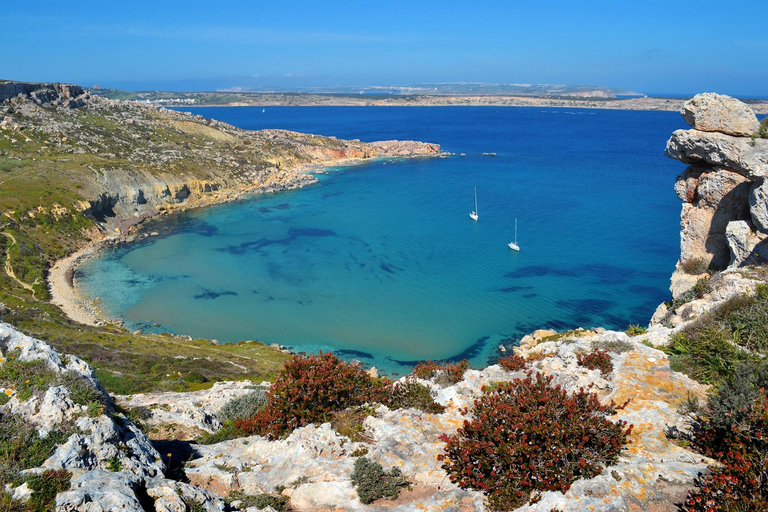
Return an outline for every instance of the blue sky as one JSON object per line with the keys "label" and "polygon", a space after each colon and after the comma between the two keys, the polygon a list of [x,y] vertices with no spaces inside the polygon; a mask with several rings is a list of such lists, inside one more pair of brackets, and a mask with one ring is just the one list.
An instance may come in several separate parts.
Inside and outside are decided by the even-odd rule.
{"label": "blue sky", "polygon": [[164,2],[134,1],[129,3],[85,2],[70,4],[45,0],[32,3],[10,2],[0,12],[0,78],[35,81],[61,81],[130,89],[200,90],[241,85],[383,85],[455,81],[529,83],[600,84],[651,93],[691,93],[712,91],[741,96],[768,96],[768,1],[745,0],[732,9],[724,2],[702,1],[519,1],[515,0],[463,2],[451,1],[296,1]]}

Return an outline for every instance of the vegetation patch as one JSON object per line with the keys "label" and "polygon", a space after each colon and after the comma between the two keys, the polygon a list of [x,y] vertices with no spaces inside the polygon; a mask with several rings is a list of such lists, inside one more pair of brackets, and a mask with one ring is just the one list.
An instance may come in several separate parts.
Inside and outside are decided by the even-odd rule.
{"label": "vegetation patch", "polygon": [[603,377],[607,378],[614,368],[611,356],[608,352],[599,349],[591,351],[593,352],[577,354],[577,358],[578,364],[592,370],[599,369]]}
{"label": "vegetation patch", "polygon": [[469,361],[463,359],[462,361],[450,363],[449,362],[425,361],[418,364],[413,369],[411,375],[426,380],[430,380],[442,386],[446,386],[454,384],[461,380],[465,372],[470,366]]}
{"label": "vegetation patch", "polygon": [[290,497],[285,496],[275,496],[267,494],[251,495],[246,494],[242,491],[231,491],[226,501],[230,504],[239,500],[239,510],[244,510],[251,507],[255,507],[258,511],[266,508],[271,507],[278,512],[285,512],[289,510]]}
{"label": "vegetation patch", "polygon": [[295,356],[286,364],[267,393],[267,402],[264,408],[252,417],[236,421],[235,426],[244,435],[257,434],[266,436],[273,439],[285,436],[298,427],[314,423],[323,423],[331,420],[336,412],[370,402],[380,402],[384,387],[379,383],[375,383],[359,366],[344,362],[331,353],[321,353],[313,356]]}
{"label": "vegetation patch", "polygon": [[768,139],[768,117],[767,117],[762,120],[760,124],[760,128],[758,130],[753,136],[755,138],[761,138]]}
{"label": "vegetation patch", "polygon": [[237,420],[248,418],[253,416],[263,409],[267,402],[266,395],[267,391],[264,387],[259,387],[245,395],[234,398],[227,402],[219,411],[217,415],[221,420],[233,422]]}
{"label": "vegetation patch", "polygon": [[506,371],[518,371],[524,369],[526,366],[527,361],[524,357],[516,355],[511,355],[506,357],[505,357],[498,360],[498,364]]}
{"label": "vegetation patch", "polygon": [[670,356],[670,363],[673,370],[685,373],[697,381],[708,384],[717,384],[733,374],[735,368],[742,362],[763,357],[768,353],[768,285],[762,284],[757,286],[754,295],[743,295],[731,299],[712,312],[693,323],[676,336],[665,350]]}
{"label": "vegetation patch", "polygon": [[38,467],[53,454],[57,446],[64,443],[68,437],[68,433],[57,430],[51,431],[45,436],[40,436],[35,427],[17,416],[5,414],[0,414],[0,483],[9,483],[17,479],[21,471],[32,468]]}
{"label": "vegetation patch", "polygon": [[69,490],[70,486],[71,475],[67,470],[61,470],[48,470],[41,474],[28,477],[26,480],[27,486],[33,491],[26,506],[27,512],[48,512],[56,509],[56,494]]}
{"label": "vegetation patch", "polygon": [[73,371],[59,372],[52,371],[43,360],[19,361],[19,351],[15,350],[10,353],[7,358],[0,362],[0,384],[6,391],[0,395],[0,402],[5,404],[13,395],[20,401],[27,401],[36,393],[41,394],[51,387],[56,386],[64,386],[69,392],[70,399],[76,404],[88,407],[88,415],[102,410],[108,401],[108,397],[98,390],[92,382]]}
{"label": "vegetation patch", "polygon": [[355,460],[354,468],[351,478],[352,483],[355,487],[362,504],[369,504],[381,498],[387,498],[393,500],[397,499],[401,488],[409,486],[409,483],[401,473],[399,468],[393,467],[388,471],[384,471],[383,467],[376,462],[371,460],[366,457],[360,457]]}
{"label": "vegetation patch", "polygon": [[369,416],[372,412],[364,407],[354,407],[341,411],[335,412],[331,421],[332,428],[341,435],[346,437],[353,442],[368,442],[372,440],[370,437],[365,435],[365,428],[364,424],[365,418]]}
{"label": "vegetation patch", "polygon": [[482,396],[475,400],[468,419],[455,435],[442,437],[447,444],[442,458],[444,467],[452,481],[460,486],[486,492],[490,507],[495,510],[512,510],[526,503],[535,491],[567,491],[576,479],[593,477],[601,472],[603,468],[616,462],[631,430],[624,421],[612,422],[606,418],[616,412],[612,407],[601,404],[595,395],[582,391],[570,395],[559,386],[551,384],[552,378],[539,375],[497,384],[493,389],[485,388]]}
{"label": "vegetation patch", "polygon": [[748,362],[742,364],[711,393],[706,407],[693,414],[691,443],[694,448],[718,461],[718,465],[709,468],[709,472],[696,480],[697,488],[688,493],[683,509],[690,512],[745,510],[768,510],[768,393],[768,364]]}
{"label": "vegetation patch", "polygon": [[647,328],[642,326],[639,324],[630,324],[624,332],[629,336],[634,336],[641,335],[647,332]]}
{"label": "vegetation patch", "polygon": [[702,258],[692,258],[681,262],[681,268],[686,274],[693,275],[697,275],[705,273],[708,271],[708,263]]}
{"label": "vegetation patch", "polygon": [[673,310],[694,300],[701,299],[707,294],[711,292],[713,287],[712,280],[709,276],[699,279],[693,287],[679,296],[679,297],[665,303],[668,309]]}
{"label": "vegetation patch", "polygon": [[389,388],[388,394],[384,399],[382,403],[392,409],[401,409],[414,408],[432,414],[440,414],[445,411],[445,407],[434,401],[434,393],[430,387],[412,379],[408,379],[392,384]]}

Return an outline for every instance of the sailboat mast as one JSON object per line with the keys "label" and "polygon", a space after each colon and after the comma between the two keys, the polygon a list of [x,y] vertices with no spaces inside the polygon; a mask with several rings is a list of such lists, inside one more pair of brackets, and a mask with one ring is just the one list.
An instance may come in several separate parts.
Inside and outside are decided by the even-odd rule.
{"label": "sailboat mast", "polygon": [[479,215],[477,204],[476,187],[475,185],[474,190],[475,208],[475,214],[477,214]]}
{"label": "sailboat mast", "polygon": [[517,218],[515,218],[515,239],[514,244],[517,245]]}

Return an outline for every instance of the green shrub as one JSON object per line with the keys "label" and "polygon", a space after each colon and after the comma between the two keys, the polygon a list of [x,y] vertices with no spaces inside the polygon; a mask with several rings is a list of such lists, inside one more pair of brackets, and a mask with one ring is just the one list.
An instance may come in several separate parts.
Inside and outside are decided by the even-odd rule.
{"label": "green shrub", "polygon": [[665,303],[668,309],[673,310],[694,300],[703,298],[708,293],[712,291],[712,279],[708,276],[698,280],[694,286],[677,298]]}
{"label": "green shrub", "polygon": [[394,500],[398,497],[400,489],[409,485],[409,483],[401,473],[399,469],[395,467],[391,468],[389,472],[384,471],[381,465],[365,457],[360,457],[355,460],[354,468],[351,478],[352,483],[355,487],[362,504],[369,504],[384,497]]}
{"label": "green shrub", "polygon": [[27,510],[30,512],[48,512],[55,509],[56,494],[69,490],[71,477],[70,472],[63,470],[48,470],[41,474],[32,476],[26,479],[27,486],[33,491],[27,504]]}
{"label": "green shrub", "polygon": [[230,503],[237,501],[242,501],[238,509],[243,510],[247,508],[254,507],[259,510],[269,507],[271,507],[278,512],[284,512],[289,510],[289,506],[290,498],[286,496],[273,496],[268,494],[252,495],[245,494],[243,491],[231,491],[226,502]]}
{"label": "green shrub", "polygon": [[235,422],[229,421],[225,421],[222,425],[221,429],[214,433],[205,433],[199,436],[195,440],[196,443],[205,445],[210,444],[215,444],[224,441],[239,438],[245,434],[235,426]]}
{"label": "green shrub", "polygon": [[353,407],[340,411],[334,412],[331,422],[332,428],[341,435],[346,437],[353,442],[370,441],[370,437],[365,435],[365,428],[363,424],[370,411],[362,407]]}
{"label": "green shrub", "polygon": [[122,470],[123,466],[122,462],[118,455],[111,457],[108,461],[107,468],[108,470],[114,472],[118,472]]}
{"label": "green shrub", "polygon": [[629,336],[635,336],[643,334],[647,332],[647,328],[642,326],[639,324],[630,324],[624,332]]}
{"label": "green shrub", "polygon": [[475,400],[470,417],[455,435],[442,437],[447,444],[441,459],[450,479],[463,488],[471,488],[485,492],[493,510],[511,510],[524,504],[535,491],[567,491],[574,479],[595,477],[606,466],[616,462],[631,430],[624,421],[612,422],[606,418],[616,412],[609,406],[602,405],[595,395],[582,391],[570,395],[558,385],[552,385],[552,378],[539,375],[498,384],[494,389],[485,388],[482,396]]}
{"label": "green shrub", "polygon": [[730,375],[737,363],[745,358],[731,342],[727,332],[710,327],[703,330],[688,334],[681,332],[674,338],[669,346],[663,349],[670,357],[670,365],[672,370],[684,373],[695,380],[707,384],[715,384]]}
{"label": "green shrub", "polygon": [[69,390],[70,399],[75,403],[81,405],[88,405],[93,402],[102,403],[106,403],[106,398],[102,392],[97,389],[91,381],[72,371],[67,371],[58,375],[57,384],[65,386]]}
{"label": "green shrub", "polygon": [[329,422],[335,412],[366,403],[379,401],[383,392],[383,386],[374,382],[359,366],[350,364],[340,360],[331,353],[310,356],[295,356],[288,361],[267,393],[267,405],[253,417],[236,421],[235,426],[244,435],[258,434],[273,438],[277,438],[287,435],[295,428],[313,423]]}
{"label": "green shrub", "polygon": [[39,391],[43,392],[51,386],[57,381],[59,375],[50,369],[44,361],[38,360],[23,362],[18,359],[19,351],[13,351],[8,356],[0,365],[0,386],[15,389],[17,397],[19,401],[25,401],[32,397],[34,391]]}
{"label": "green shrub", "polygon": [[686,274],[693,275],[697,275],[705,273],[708,271],[708,263],[704,259],[700,258],[692,258],[685,261],[681,262],[681,268]]}
{"label": "green shrub", "polygon": [[707,407],[695,416],[692,432],[692,444],[697,450],[718,461],[718,465],[709,468],[709,473],[700,477],[695,484],[699,487],[688,493],[683,509],[690,512],[709,511],[768,510],[768,396],[765,391],[768,380],[768,365],[747,363],[742,365],[710,395]]}
{"label": "green shrub", "polygon": [[763,138],[768,139],[768,117],[767,117],[762,120],[760,124],[760,128],[758,130],[753,136],[755,138]]}
{"label": "green shrub", "polygon": [[21,471],[39,466],[52,455],[56,447],[64,442],[69,437],[66,433],[56,430],[49,432],[47,436],[41,438],[34,426],[16,416],[0,414],[0,483],[7,483],[17,478]]}
{"label": "green shrub", "polygon": [[267,402],[266,395],[267,392],[265,388],[260,387],[247,394],[240,397],[234,398],[227,402],[216,415],[224,421],[234,421],[251,417],[263,409]]}
{"label": "green shrub", "polygon": [[391,409],[399,409],[414,408],[428,413],[439,414],[444,412],[445,407],[435,402],[432,390],[430,387],[411,379],[407,379],[402,382],[397,382],[390,386],[388,394],[382,402]]}
{"label": "green shrub", "polygon": [[43,392],[53,386],[62,386],[66,387],[73,402],[80,405],[87,405],[92,402],[99,402],[106,405],[108,398],[88,380],[75,372],[69,371],[59,373],[51,370],[43,360],[22,361],[18,359],[19,351],[15,350],[0,364],[0,386],[11,389],[15,389],[17,400],[22,401],[28,400],[36,392]]}
{"label": "green shrub", "polygon": [[743,295],[730,300],[718,309],[715,314],[715,318],[721,321],[728,330],[733,333],[733,342],[747,349],[762,352],[768,351],[768,286],[760,285],[753,296]]}
{"label": "green shrub", "polygon": [[3,487],[0,487],[0,512],[13,512],[24,511],[26,507],[24,503],[16,500],[9,494],[5,490]]}
{"label": "green shrub", "polygon": [[768,285],[762,284],[757,286],[754,295],[743,295],[732,298],[686,328],[672,340],[670,346],[664,349],[670,356],[672,370],[681,371],[698,381],[709,384],[717,384],[732,375],[734,370],[739,363],[752,359],[757,359],[768,354]]}
{"label": "green shrub", "polygon": [[524,357],[516,355],[511,355],[506,357],[499,359],[498,363],[504,370],[509,371],[518,371],[524,369],[526,366],[526,360]]}
{"label": "green shrub", "polygon": [[432,380],[436,383],[442,386],[446,386],[454,384],[461,380],[465,372],[470,366],[469,361],[463,359],[462,361],[451,363],[447,362],[425,361],[418,364],[413,369],[411,375],[426,380]]}
{"label": "green shrub", "polygon": [[590,369],[598,369],[605,378],[613,371],[613,365],[611,356],[605,351],[598,349],[588,353],[577,354],[577,358],[578,364]]}

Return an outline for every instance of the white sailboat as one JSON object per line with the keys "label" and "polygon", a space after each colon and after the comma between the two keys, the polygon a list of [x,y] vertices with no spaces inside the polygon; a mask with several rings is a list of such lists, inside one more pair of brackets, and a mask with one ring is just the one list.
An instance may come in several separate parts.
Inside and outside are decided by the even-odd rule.
{"label": "white sailboat", "polygon": [[515,231],[514,242],[512,242],[508,244],[509,248],[515,251],[520,251],[520,249],[518,245],[517,244],[517,218],[515,218]]}
{"label": "white sailboat", "polygon": [[472,220],[477,221],[478,219],[478,211],[477,202],[476,185],[474,189],[474,193],[475,209],[469,215]]}

